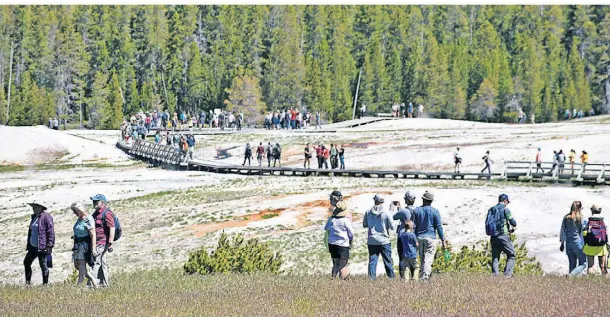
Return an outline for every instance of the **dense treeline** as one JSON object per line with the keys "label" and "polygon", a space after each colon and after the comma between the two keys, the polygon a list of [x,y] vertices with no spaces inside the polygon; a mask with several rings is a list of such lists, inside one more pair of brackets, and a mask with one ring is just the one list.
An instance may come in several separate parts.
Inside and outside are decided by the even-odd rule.
{"label": "dense treeline", "polygon": [[365,103],[369,110],[389,112],[392,104],[398,102],[423,103],[431,117],[495,121],[512,121],[520,108],[538,121],[553,121],[562,117],[566,108],[607,112],[610,107],[610,7],[606,6],[2,6],[0,14],[0,122],[16,125],[45,124],[51,116],[78,118],[82,107],[83,116],[95,127],[116,127],[125,115],[139,110],[162,109],[191,112],[221,107],[248,108],[249,112],[300,106],[322,111],[330,121],[350,118],[360,68],[362,76],[358,103]]}

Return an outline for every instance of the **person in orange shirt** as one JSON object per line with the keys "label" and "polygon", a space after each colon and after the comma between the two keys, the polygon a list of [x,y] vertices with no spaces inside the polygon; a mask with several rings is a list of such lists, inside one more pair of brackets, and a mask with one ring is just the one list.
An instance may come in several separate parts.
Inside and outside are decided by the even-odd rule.
{"label": "person in orange shirt", "polygon": [[330,156],[330,150],[327,148],[323,146],[323,156],[324,160],[323,162],[324,168],[328,169],[328,163]]}
{"label": "person in orange shirt", "polygon": [[538,173],[538,170],[541,170],[543,174],[545,172],[541,166],[541,148],[538,148],[538,149],[535,160],[537,165],[536,173]]}

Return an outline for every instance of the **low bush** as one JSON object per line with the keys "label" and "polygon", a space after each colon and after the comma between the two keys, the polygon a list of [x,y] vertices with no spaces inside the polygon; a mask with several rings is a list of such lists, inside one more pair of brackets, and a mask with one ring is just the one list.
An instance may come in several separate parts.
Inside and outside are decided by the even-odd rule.
{"label": "low bush", "polygon": [[[459,251],[454,252],[449,244],[448,246],[451,256],[450,260],[446,261],[441,247],[437,248],[437,252],[433,266],[434,271],[438,273],[453,272],[491,272],[491,247],[489,241],[485,241],[469,247],[464,245]],[[529,257],[526,250],[525,244],[515,244],[516,258],[515,260],[514,273],[522,275],[542,275],[543,272],[540,263],[536,261],[534,257]],[[500,269],[502,270],[507,259],[503,254],[500,259]],[[511,235],[511,239],[514,243],[514,235]]]}
{"label": "low bush", "polygon": [[263,272],[275,274],[279,274],[281,266],[283,262],[281,255],[273,252],[270,248],[268,243],[261,242],[257,239],[253,239],[245,240],[242,234],[238,234],[231,241],[223,231],[219,240],[216,250],[209,252],[205,247],[191,253],[187,262],[184,266],[184,271],[189,274],[194,274],[196,273],[205,275],[215,273],[242,273]]}

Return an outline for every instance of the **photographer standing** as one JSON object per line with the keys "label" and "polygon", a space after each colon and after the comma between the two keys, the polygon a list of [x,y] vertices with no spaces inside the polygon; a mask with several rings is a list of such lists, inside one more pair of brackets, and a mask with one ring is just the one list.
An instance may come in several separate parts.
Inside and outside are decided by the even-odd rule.
{"label": "photographer standing", "polygon": [[507,261],[504,272],[504,276],[509,278],[512,277],[515,260],[515,250],[509,234],[513,232],[517,224],[510,211],[506,206],[510,203],[508,196],[505,194],[501,194],[497,205],[489,209],[488,212],[485,224],[486,233],[490,236],[490,242],[492,250],[492,274],[497,277],[499,269],[499,259],[502,252],[506,253]]}

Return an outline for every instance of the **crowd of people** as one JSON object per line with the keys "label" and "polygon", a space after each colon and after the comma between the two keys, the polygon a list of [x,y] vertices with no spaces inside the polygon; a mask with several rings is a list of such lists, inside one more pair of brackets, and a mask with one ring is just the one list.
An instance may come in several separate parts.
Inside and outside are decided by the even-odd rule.
{"label": "crowd of people", "polygon": [[[106,198],[102,193],[90,197],[94,211],[90,214],[82,204],[77,202],[72,204],[70,208],[76,217],[76,221],[74,225],[72,238],[73,242],[72,257],[74,268],[79,272],[76,284],[80,286],[87,278],[87,285],[95,288],[99,286],[108,287],[110,278],[107,255],[113,252],[113,243],[122,237],[122,229],[117,217],[108,207]],[[32,262],[37,259],[42,273],[42,281],[43,285],[49,284],[49,269],[53,267],[52,253],[55,246],[55,229],[53,219],[45,205],[39,202],[28,203],[32,208],[33,213],[30,219],[27,236],[26,255],[23,262],[25,270],[25,284],[30,286],[32,275]]]}
{"label": "crowd of people", "polygon": [[595,116],[595,112],[593,108],[591,108],[586,114],[582,109],[578,109],[578,110],[575,108],[571,111],[568,109],[565,110],[564,115],[564,119],[566,120],[583,118],[587,113],[588,115],[589,116]]}
{"label": "crowd of people", "polygon": [[[266,155],[268,167],[271,167],[271,163],[273,160],[273,167],[281,167],[281,157],[282,149],[279,143],[272,145],[270,141],[266,146],[261,141],[256,149],[257,159],[260,168]],[[248,142],[245,149],[243,167],[247,160],[249,167],[251,164],[251,160],[253,156],[253,152],[252,148]]]}
{"label": "crowd of people", "polygon": [[302,110],[291,108],[290,109],[278,110],[266,113],[264,124],[265,129],[270,130],[290,130],[305,129],[310,125],[315,116],[315,129],[321,128],[320,113],[318,110],[313,115],[304,108]]}
{"label": "crowd of people", "polygon": [[[424,106],[421,104],[419,104],[416,109],[412,102],[409,102],[408,106],[405,105],[405,103],[394,103],[392,106],[392,117],[398,118],[402,117],[403,118],[422,118],[424,111]],[[417,114],[416,116],[414,112],[416,110]]]}
{"label": "crowd of people", "polygon": [[[552,174],[556,171],[560,174],[564,173],[566,157],[562,149],[558,150],[553,150],[553,164],[551,168],[547,173]],[[535,161],[537,166],[536,173],[540,172],[545,173],[545,171],[542,167],[542,152],[540,147],[539,147],[536,154]],[[572,174],[574,174],[574,165],[576,161],[577,155],[575,150],[571,149],[569,153],[567,158],[570,165],[570,169]],[[583,150],[580,156],[580,162],[585,168],[588,163],[589,157],[587,152]]]}
{"label": "crowd of people", "polygon": [[[395,233],[399,265],[398,273],[401,278],[415,280],[415,272],[419,268],[418,280],[426,280],[430,278],[439,240],[441,249],[447,249],[440,211],[432,205],[435,198],[431,191],[426,191],[422,196],[422,205],[415,207],[416,195],[408,190],[404,196],[404,208],[399,200],[386,205],[382,194],[374,194],[372,206],[363,214],[362,227],[367,228],[368,276],[374,280],[377,275],[377,264],[381,256],[387,277],[395,278],[391,236]],[[86,278],[88,285],[94,288],[99,286],[106,287],[111,284],[107,256],[113,252],[113,243],[122,237],[122,229],[118,218],[109,207],[106,197],[101,193],[90,197],[93,212],[90,214],[85,206],[78,202],[73,203],[70,208],[76,217],[72,237],[73,241],[72,258],[74,267],[78,272],[77,285],[82,285]],[[603,208],[594,205],[590,208],[592,215],[587,220],[582,216],[583,203],[574,200],[568,214],[563,217],[560,230],[560,251],[567,253],[569,264],[569,275],[574,276],[581,274],[585,270],[589,274],[596,257],[603,276],[607,274],[607,259],[610,248],[604,219],[600,215]],[[341,192],[335,189],[329,197],[331,215],[324,226],[324,240],[332,260],[331,278],[346,279],[349,275],[348,268],[350,253],[355,237],[352,214],[349,210]],[[39,202],[31,202],[32,213],[28,227],[26,253],[24,258],[25,284],[30,286],[32,275],[32,263],[37,259],[41,270],[43,286],[49,283],[49,269],[53,267],[52,253],[56,243],[53,218],[45,205]],[[513,277],[516,253],[510,237],[518,224],[507,207],[510,202],[508,195],[500,194],[496,205],[489,208],[485,220],[485,230],[490,239],[491,253],[491,271],[494,276],[500,275],[500,256],[503,252],[508,259],[502,274],[506,277]],[[445,250],[445,259],[450,260],[450,254]]]}

